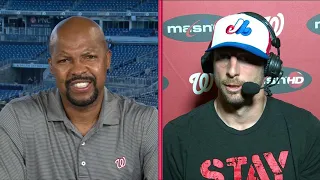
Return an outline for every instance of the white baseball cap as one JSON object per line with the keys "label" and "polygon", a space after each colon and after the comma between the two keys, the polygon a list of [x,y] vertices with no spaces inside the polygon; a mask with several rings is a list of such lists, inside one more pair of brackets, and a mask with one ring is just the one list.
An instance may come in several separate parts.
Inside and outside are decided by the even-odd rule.
{"label": "white baseball cap", "polygon": [[233,47],[242,49],[247,51],[264,59],[269,59],[269,55],[271,48],[271,36],[269,32],[267,27],[261,22],[255,18],[245,14],[233,14],[222,18],[216,22],[213,33],[211,47],[205,51],[208,52],[214,49],[222,47]]}

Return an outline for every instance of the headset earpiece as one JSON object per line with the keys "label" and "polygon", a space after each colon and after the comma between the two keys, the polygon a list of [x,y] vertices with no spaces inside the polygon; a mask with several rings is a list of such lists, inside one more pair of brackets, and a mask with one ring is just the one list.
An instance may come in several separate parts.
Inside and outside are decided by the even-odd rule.
{"label": "headset earpiece", "polygon": [[[204,73],[213,73],[213,51],[209,52],[205,52],[203,56],[201,58],[201,63],[202,69]],[[210,42],[207,48],[208,50],[211,46],[212,42],[210,40]]]}
{"label": "headset earpiece", "polygon": [[205,52],[205,54],[201,57],[201,61],[202,69],[204,73],[213,73],[213,65],[212,52]]}
{"label": "headset earpiece", "polygon": [[269,55],[270,58],[269,59],[265,68],[265,76],[272,77],[270,78],[275,78],[279,77],[280,74],[282,69],[282,62],[279,57],[280,56],[278,56],[271,52]]}

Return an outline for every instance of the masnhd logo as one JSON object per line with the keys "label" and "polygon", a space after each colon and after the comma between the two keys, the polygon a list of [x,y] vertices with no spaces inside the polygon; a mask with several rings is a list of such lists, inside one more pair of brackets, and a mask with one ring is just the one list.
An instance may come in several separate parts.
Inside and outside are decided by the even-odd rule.
{"label": "masnhd logo", "polygon": [[[310,85],[312,81],[312,77],[307,73],[301,70],[296,69],[292,68],[284,67],[283,70],[284,71],[283,75],[276,85],[272,87],[270,87],[270,90],[275,94],[287,93],[297,91],[305,88],[309,85]],[[271,79],[272,78],[267,78],[265,81],[265,85],[269,83],[270,83]],[[278,79],[275,78],[271,84],[275,84]]]}
{"label": "masnhd logo", "polygon": [[[214,24],[223,16],[207,14],[191,14],[189,15],[175,17],[164,22],[163,27],[163,32],[164,36],[168,37],[168,38],[180,41],[187,42],[207,42],[211,40],[214,28]],[[282,13],[278,13],[277,16],[266,16],[265,18],[271,25],[274,29],[276,36],[279,36],[283,30],[284,26],[284,16]]]}
{"label": "masnhd logo", "polygon": [[180,16],[167,20],[163,25],[163,34],[167,37],[176,40],[187,42],[205,42],[210,41],[214,27],[215,22],[219,19],[221,18],[221,16],[208,14],[192,14],[190,15]]}
{"label": "masnhd logo", "polygon": [[320,14],[318,15],[317,15],[311,18],[307,23],[307,28],[312,32],[316,34],[319,34],[320,36]]}
{"label": "masnhd logo", "polygon": [[[312,81],[312,77],[307,73],[301,70],[295,69],[293,68],[283,67],[283,75],[276,85],[270,88],[273,94],[279,94],[292,92],[300,90],[305,88],[310,85]],[[209,92],[213,86],[214,80],[214,75],[212,74],[200,73],[194,73],[189,77],[189,81],[192,85],[192,90],[194,94],[199,95],[205,92]],[[271,78],[267,78],[265,81],[265,85],[269,83],[271,80]],[[277,80],[275,77],[273,81],[271,84],[275,84]]]}

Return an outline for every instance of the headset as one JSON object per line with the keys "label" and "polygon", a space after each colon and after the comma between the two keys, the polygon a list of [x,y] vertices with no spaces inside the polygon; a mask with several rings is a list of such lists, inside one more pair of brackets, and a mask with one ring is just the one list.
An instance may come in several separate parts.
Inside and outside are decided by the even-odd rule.
{"label": "headset", "polygon": [[[282,67],[283,62],[280,58],[280,45],[281,47],[280,39],[276,36],[274,31],[272,27],[266,19],[262,16],[256,13],[252,12],[242,12],[237,14],[245,14],[254,18],[258,20],[264,24],[267,28],[269,32],[271,35],[271,45],[277,49],[277,55],[270,51],[269,58],[264,68],[264,76],[266,77],[270,77],[272,78],[269,84],[268,84],[270,88],[271,86],[270,85],[273,81],[274,78],[279,78],[277,77],[282,77],[283,74]],[[204,73],[214,73],[213,66],[213,53],[211,52],[205,52],[205,53],[201,58],[201,63],[202,69]],[[208,47],[208,50],[211,46],[212,41],[211,41]],[[277,80],[279,81],[281,79],[280,78]]]}

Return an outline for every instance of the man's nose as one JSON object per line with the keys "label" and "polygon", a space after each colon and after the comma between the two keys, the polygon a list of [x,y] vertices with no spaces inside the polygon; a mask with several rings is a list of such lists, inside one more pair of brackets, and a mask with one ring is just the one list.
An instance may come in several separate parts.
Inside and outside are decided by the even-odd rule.
{"label": "man's nose", "polygon": [[232,56],[229,61],[227,68],[227,75],[232,78],[239,75],[240,71],[239,65],[239,61],[238,61],[237,57]]}

